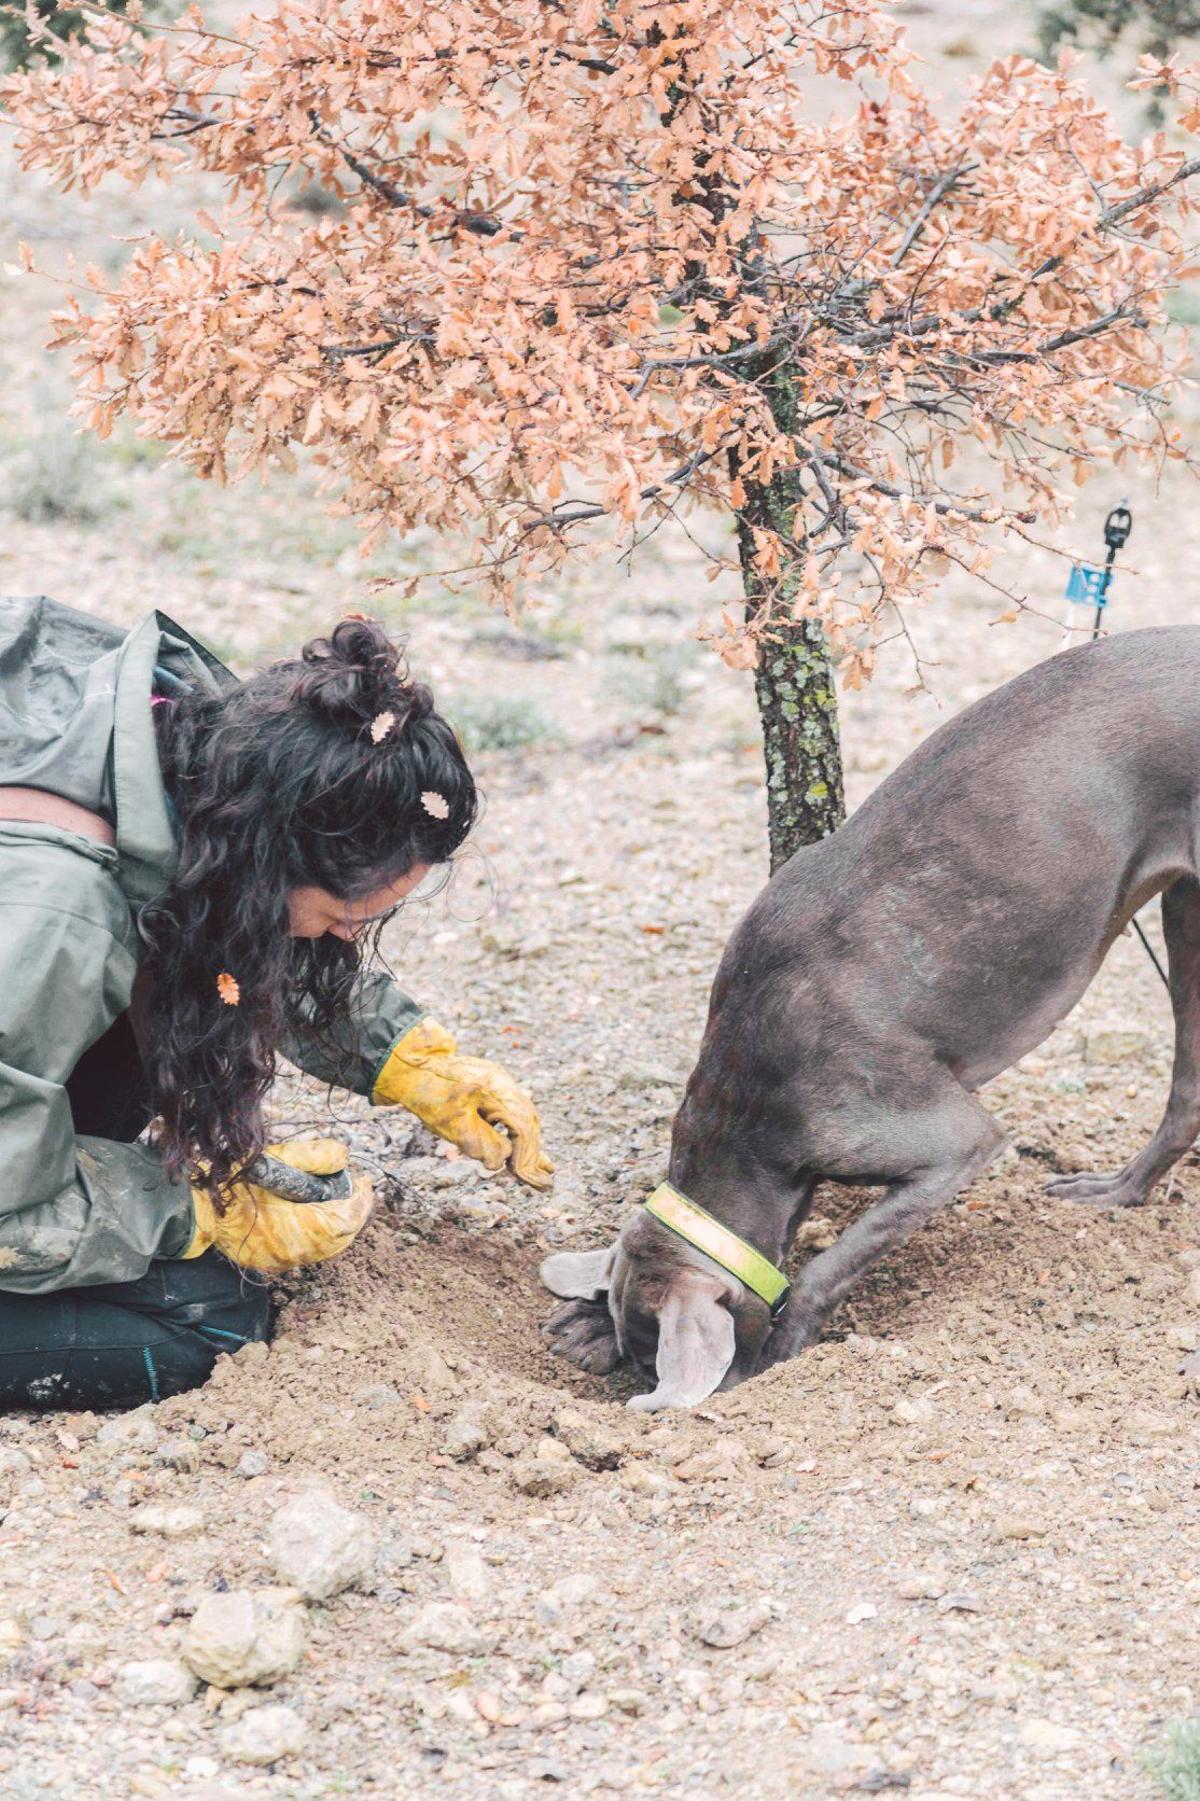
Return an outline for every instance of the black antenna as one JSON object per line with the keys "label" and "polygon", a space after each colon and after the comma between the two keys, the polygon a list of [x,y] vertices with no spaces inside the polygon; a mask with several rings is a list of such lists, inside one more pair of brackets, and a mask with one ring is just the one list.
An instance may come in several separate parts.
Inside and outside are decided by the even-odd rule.
{"label": "black antenna", "polygon": [[1102,614],[1106,604],[1113,571],[1113,566],[1117,552],[1125,546],[1132,532],[1132,513],[1127,503],[1123,502],[1108,513],[1104,527],[1104,535],[1107,551],[1102,581],[1099,592],[1092,634],[1093,641],[1098,637],[1102,626]]}
{"label": "black antenna", "polygon": [[[1107,550],[1102,580],[1098,592],[1092,634],[1093,642],[1099,637],[1111,582],[1116,554],[1129,540],[1132,530],[1132,511],[1124,501],[1109,512],[1104,525],[1104,537]],[[1170,989],[1169,978],[1136,915],[1131,922],[1136,933],[1165,986]]]}

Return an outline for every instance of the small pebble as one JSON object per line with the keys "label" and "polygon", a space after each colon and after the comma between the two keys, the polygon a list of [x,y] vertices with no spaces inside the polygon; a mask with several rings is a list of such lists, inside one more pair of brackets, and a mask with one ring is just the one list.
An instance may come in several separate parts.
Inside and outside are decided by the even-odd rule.
{"label": "small pebble", "polygon": [[997,1540],[1008,1540],[1019,1541],[1045,1537],[1049,1527],[1043,1522],[1022,1514],[1001,1514],[994,1520],[992,1527],[992,1536]]}
{"label": "small pebble", "polygon": [[570,1705],[568,1711],[572,1719],[583,1721],[598,1720],[607,1714],[609,1707],[608,1697],[603,1694],[584,1694],[577,1697]]}
{"label": "small pebble", "polygon": [[597,1579],[587,1572],[576,1572],[558,1580],[543,1591],[536,1602],[536,1614],[540,1623],[548,1625],[556,1624],[594,1597],[598,1587]]}
{"label": "small pebble", "polygon": [[269,1765],[303,1751],[307,1737],[307,1728],[301,1716],[290,1707],[280,1704],[269,1704],[248,1709],[236,1722],[226,1728],[221,1735],[221,1746],[224,1753],[235,1761],[255,1765]]}
{"label": "small pebble", "polygon": [[443,1441],[443,1452],[458,1461],[468,1461],[492,1441],[485,1408],[481,1403],[469,1402],[458,1410],[448,1424]]}
{"label": "small pebble", "polygon": [[25,1453],[13,1446],[0,1446],[0,1481],[6,1478],[16,1481],[29,1475],[32,1468],[31,1460]]}
{"label": "small pebble", "polygon": [[931,1400],[923,1396],[902,1397],[893,1404],[890,1415],[896,1423],[904,1425],[917,1425],[931,1423],[935,1416],[935,1409]]}
{"label": "small pebble", "polygon": [[1035,1756],[1048,1758],[1073,1750],[1080,1742],[1080,1733],[1075,1729],[1055,1721],[1035,1719],[1023,1723],[1019,1728],[1019,1735],[1022,1742]]}
{"label": "small pebble", "polygon": [[726,1649],[736,1647],[763,1629],[773,1617],[773,1608],[764,1598],[748,1604],[728,1600],[710,1607],[699,1615],[695,1621],[694,1630],[703,1643],[713,1648]]}
{"label": "small pebble", "polygon": [[150,1504],[138,1507],[132,1511],[129,1522],[131,1530],[140,1534],[150,1534],[174,1539],[193,1536],[203,1531],[206,1523],[204,1512],[199,1507],[188,1505],[162,1506]]}
{"label": "small pebble", "polygon": [[172,1469],[180,1473],[194,1474],[198,1472],[200,1467],[200,1454],[196,1442],[187,1437],[166,1440],[158,1448],[155,1454],[155,1462],[161,1466]]}
{"label": "small pebble", "polygon": [[489,1590],[488,1573],[480,1553],[472,1546],[459,1542],[447,1544],[443,1565],[451,1593],[455,1598],[466,1601],[482,1601]]}
{"label": "small pebble", "polygon": [[384,1383],[374,1383],[361,1388],[355,1392],[353,1398],[356,1405],[364,1406],[372,1410],[401,1405],[404,1397],[394,1386]]}
{"label": "small pebble", "polygon": [[96,1445],[111,1451],[154,1452],[160,1436],[154,1422],[149,1404],[143,1407],[108,1419],[100,1426],[96,1434]]}
{"label": "small pebble", "polygon": [[409,1646],[423,1646],[460,1655],[478,1655],[487,1648],[487,1640],[465,1607],[456,1602],[430,1602],[418,1610],[409,1622],[404,1635]]}
{"label": "small pebble", "polygon": [[953,1611],[975,1613],[982,1613],[982,1604],[978,1597],[967,1591],[955,1591],[942,1595],[936,1603],[938,1611],[944,1613]]}
{"label": "small pebble", "polygon": [[553,1439],[545,1438],[540,1441],[533,1456],[522,1457],[511,1468],[511,1478],[515,1487],[521,1492],[536,1498],[546,1498],[564,1492],[574,1485],[580,1474],[579,1467],[572,1458],[567,1448]]}
{"label": "small pebble", "polygon": [[119,1670],[114,1687],[114,1695],[125,1705],[179,1705],[188,1702],[196,1692],[199,1679],[180,1659],[156,1658],[127,1663]]}

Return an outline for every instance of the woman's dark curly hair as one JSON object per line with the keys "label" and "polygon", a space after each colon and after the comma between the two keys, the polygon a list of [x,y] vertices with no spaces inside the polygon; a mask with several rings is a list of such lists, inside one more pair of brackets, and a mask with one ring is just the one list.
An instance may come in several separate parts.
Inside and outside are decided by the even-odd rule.
{"label": "woman's dark curly hair", "polygon": [[[475,786],[453,729],[436,713],[429,689],[411,681],[400,650],[377,622],[348,617],[328,637],[308,642],[299,659],[280,661],[220,695],[186,693],[154,710],[164,782],[178,816],[179,861],[168,893],[141,913],[149,982],[148,1059],[166,1169],[220,1191],[264,1146],[262,1103],[275,1075],[276,1055],[293,1021],[333,1039],[363,960],[362,944],[331,936],[303,939],[289,936],[288,896],[295,888],[315,886],[351,903],[392,885],[419,865],[445,864],[468,835],[478,810]],[[216,979],[227,971],[240,989],[237,1005],[223,1004]],[[421,798],[441,796],[431,812]]]}

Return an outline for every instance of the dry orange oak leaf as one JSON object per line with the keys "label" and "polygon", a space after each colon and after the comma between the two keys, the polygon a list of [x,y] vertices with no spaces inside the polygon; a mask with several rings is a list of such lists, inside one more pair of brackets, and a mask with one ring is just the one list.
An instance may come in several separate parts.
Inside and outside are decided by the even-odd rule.
{"label": "dry orange oak leaf", "polygon": [[236,979],[227,972],[222,972],[218,975],[216,985],[221,1001],[225,1004],[231,1006],[238,1006],[240,999],[240,986]]}

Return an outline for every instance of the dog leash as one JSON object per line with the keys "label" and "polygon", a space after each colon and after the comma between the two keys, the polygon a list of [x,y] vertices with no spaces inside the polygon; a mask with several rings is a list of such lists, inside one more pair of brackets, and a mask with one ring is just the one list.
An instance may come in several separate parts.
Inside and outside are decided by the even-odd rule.
{"label": "dog leash", "polygon": [[769,1306],[773,1320],[781,1315],[790,1297],[790,1284],[786,1276],[760,1252],[702,1208],[668,1183],[661,1183],[643,1204],[647,1212],[681,1238],[746,1285]]}
{"label": "dog leash", "polygon": [[[1116,553],[1128,542],[1132,529],[1132,511],[1125,501],[1108,512],[1104,526],[1106,557],[1103,565],[1092,565],[1079,562],[1073,564],[1066,591],[1068,606],[1064,647],[1070,639],[1070,603],[1082,603],[1095,607],[1090,641],[1095,642],[1101,634],[1105,609],[1108,605]],[[1130,922],[1159,976],[1169,991],[1169,977],[1138,919],[1135,915]]]}

